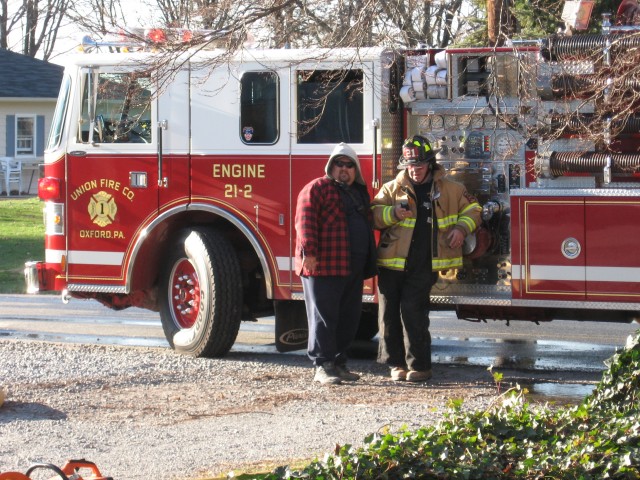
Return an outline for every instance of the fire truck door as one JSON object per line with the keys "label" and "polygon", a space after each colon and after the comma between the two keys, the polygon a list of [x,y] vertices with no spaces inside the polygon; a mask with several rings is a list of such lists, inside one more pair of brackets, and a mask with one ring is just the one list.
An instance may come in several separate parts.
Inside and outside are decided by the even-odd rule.
{"label": "fire truck door", "polygon": [[[371,186],[374,176],[373,154],[378,135],[373,122],[379,115],[376,105],[380,98],[374,62],[368,61],[344,63],[330,61],[319,65],[312,63],[301,63],[292,69],[291,105],[295,106],[290,120],[291,138],[295,139],[292,145],[291,191],[293,219],[295,214],[297,196],[307,183],[324,174],[328,158],[337,144],[343,142],[351,146],[358,154],[363,178],[367,186]],[[365,282],[364,295],[374,295],[373,280]],[[293,275],[292,290],[302,291],[301,279]],[[295,231],[291,236],[290,252],[295,252]]]}
{"label": "fire truck door", "polygon": [[[148,73],[116,67],[84,68],[79,78],[81,104],[74,112],[73,129],[70,133],[67,158],[67,269],[69,289],[93,291],[97,286],[103,292],[125,293],[127,266],[136,242],[158,214],[159,201],[158,118],[157,98],[153,80]],[[169,189],[172,170],[165,165],[160,184]],[[170,135],[168,143],[173,149],[174,139]]]}

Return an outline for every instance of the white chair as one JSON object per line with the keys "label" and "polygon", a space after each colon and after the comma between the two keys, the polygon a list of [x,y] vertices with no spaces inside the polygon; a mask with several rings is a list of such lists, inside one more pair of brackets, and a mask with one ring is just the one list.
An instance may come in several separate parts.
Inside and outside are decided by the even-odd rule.
{"label": "white chair", "polygon": [[18,195],[21,195],[22,183],[22,167],[21,160],[17,160],[9,157],[2,157],[0,160],[0,169],[4,178],[4,190],[9,197],[11,193],[11,184],[15,184],[14,190],[16,190]]}

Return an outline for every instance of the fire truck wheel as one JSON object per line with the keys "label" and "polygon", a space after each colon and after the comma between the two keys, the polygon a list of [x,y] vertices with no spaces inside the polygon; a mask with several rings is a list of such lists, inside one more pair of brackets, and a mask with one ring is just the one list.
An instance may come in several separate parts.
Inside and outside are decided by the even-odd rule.
{"label": "fire truck wheel", "polygon": [[163,329],[168,342],[176,351],[199,357],[223,357],[231,348],[238,334],[241,319],[242,297],[241,268],[235,252],[227,239],[217,232],[207,229],[194,229],[184,232],[177,240],[171,249],[162,272],[160,296],[160,312]]}

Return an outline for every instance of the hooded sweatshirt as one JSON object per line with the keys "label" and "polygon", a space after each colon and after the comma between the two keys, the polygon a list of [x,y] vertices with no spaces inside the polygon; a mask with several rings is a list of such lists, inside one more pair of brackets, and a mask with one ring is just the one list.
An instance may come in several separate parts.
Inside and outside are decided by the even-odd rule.
{"label": "hooded sweatshirt", "polygon": [[[345,276],[350,274],[351,249],[347,219],[341,194],[341,185],[330,176],[332,163],[338,156],[345,156],[352,160],[356,166],[355,179],[351,187],[355,193],[361,197],[362,204],[366,207],[370,205],[370,198],[361,171],[360,163],[356,153],[348,144],[340,143],[333,150],[325,167],[326,175],[310,182],[302,189],[298,196],[295,220],[296,236],[295,259],[295,270],[298,275],[312,275],[302,268],[302,259],[307,256],[316,257],[318,264],[313,276]],[[376,275],[375,254],[375,242],[372,232],[369,241],[369,261],[365,273],[365,279]],[[372,221],[370,209],[365,207],[364,213],[370,226]]]}
{"label": "hooded sweatshirt", "polygon": [[339,143],[334,149],[331,154],[325,167],[325,172],[327,176],[331,178],[331,166],[334,159],[341,156],[345,156],[351,159],[355,163],[356,169],[356,175],[354,183],[357,183],[364,186],[366,185],[361,172],[361,168],[358,156],[352,147],[344,143]]}

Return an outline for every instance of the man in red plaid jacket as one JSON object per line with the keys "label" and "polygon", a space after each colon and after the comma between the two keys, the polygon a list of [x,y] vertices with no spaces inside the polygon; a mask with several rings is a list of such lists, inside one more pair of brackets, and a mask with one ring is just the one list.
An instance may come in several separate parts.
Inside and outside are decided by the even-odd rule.
{"label": "man in red plaid jacket", "polygon": [[338,384],[344,381],[354,381],[359,379],[358,375],[349,371],[346,366],[346,351],[356,334],[361,314],[364,279],[376,275],[375,243],[371,222],[370,199],[361,171],[358,156],[350,146],[342,143],[335,147],[325,167],[326,175],[312,181],[303,188],[298,197],[295,221],[297,235],[295,255],[296,273],[301,277],[305,299],[309,329],[308,354],[315,367],[314,380],[324,384]]}

